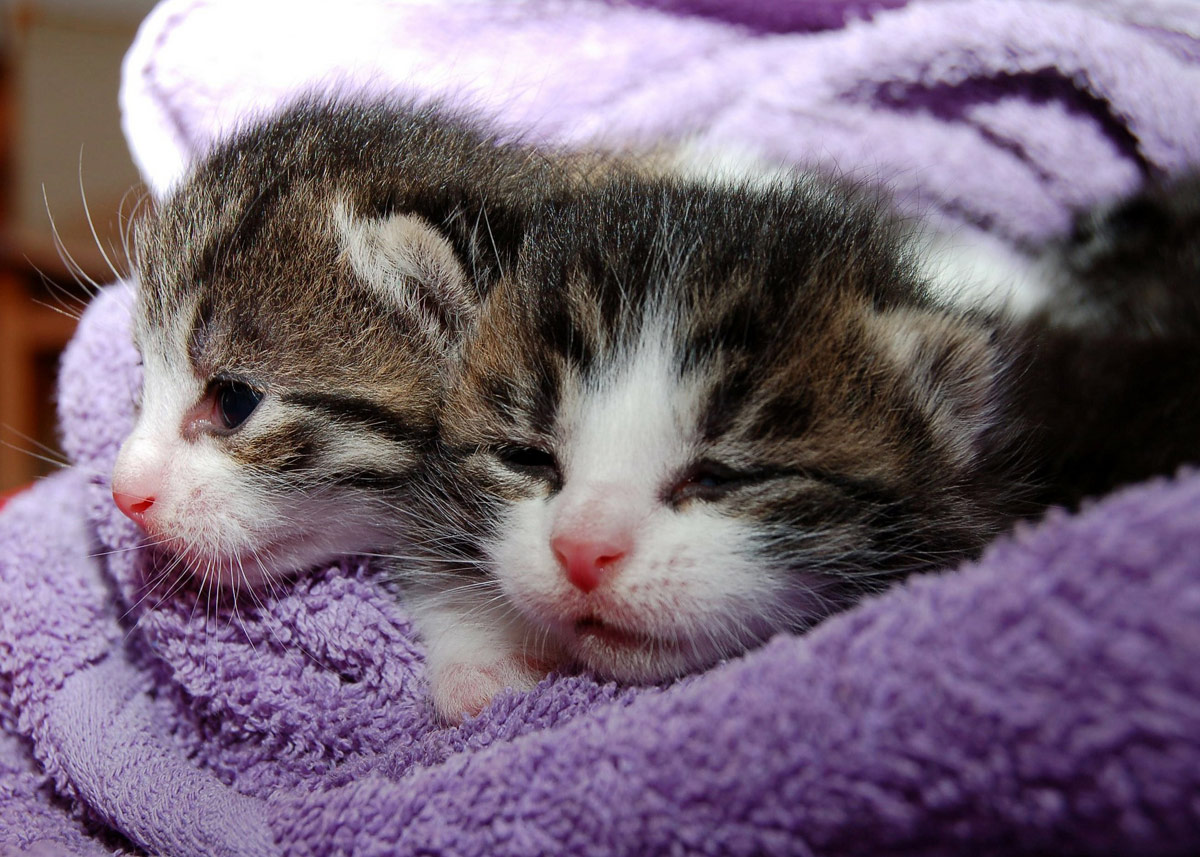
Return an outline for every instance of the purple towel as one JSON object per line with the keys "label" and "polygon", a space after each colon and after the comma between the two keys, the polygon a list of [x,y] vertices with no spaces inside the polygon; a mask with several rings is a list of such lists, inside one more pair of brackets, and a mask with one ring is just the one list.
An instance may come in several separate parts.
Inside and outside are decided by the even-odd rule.
{"label": "purple towel", "polygon": [[[1193,854],[1200,849],[1200,476],[1189,473],[1123,491],[1074,517],[1058,514],[998,542],[979,563],[905,585],[800,637],[781,636],[761,650],[664,689],[620,689],[585,676],[551,677],[529,694],[503,696],[476,720],[452,729],[435,723],[425,694],[420,649],[404,612],[361,561],[345,560],[237,604],[146,585],[157,569],[109,498],[108,471],[131,420],[138,365],[128,337],[129,286],[113,287],[92,306],[63,363],[60,402],[64,446],[75,465],[12,501],[0,516],[0,853],[57,854],[680,854]],[[752,4],[730,0],[625,4],[583,0],[481,0],[471,3],[240,3],[171,0],[149,18],[127,60],[123,104],[132,148],[153,188],[165,187],[246,110],[262,111],[311,86],[462,97],[527,133],[554,140],[651,138],[683,133],[802,163],[824,164],[889,180],[905,202],[1021,242],[1064,229],[1071,209],[1200,159],[1200,10],[1173,3],[992,2]]]}

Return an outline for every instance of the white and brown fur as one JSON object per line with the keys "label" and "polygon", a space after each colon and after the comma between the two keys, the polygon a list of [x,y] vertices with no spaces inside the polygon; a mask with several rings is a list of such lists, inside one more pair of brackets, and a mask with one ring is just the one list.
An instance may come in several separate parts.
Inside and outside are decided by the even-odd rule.
{"label": "white and brown fur", "polygon": [[[708,666],[784,630],[798,630],[915,571],[946,568],[976,552],[1014,519],[1200,457],[1200,413],[1195,402],[1200,356],[1196,341],[1138,343],[1059,326],[1048,315],[1021,322],[947,306],[907,227],[874,195],[809,176],[763,188],[630,178],[544,207],[525,238],[521,254],[488,299],[449,387],[425,498],[435,550],[409,590],[428,642],[435,703],[448,718],[476,711],[504,686],[529,687],[549,666],[575,661],[606,677],[652,682]],[[1176,360],[1161,383],[1146,383],[1164,356]]]}

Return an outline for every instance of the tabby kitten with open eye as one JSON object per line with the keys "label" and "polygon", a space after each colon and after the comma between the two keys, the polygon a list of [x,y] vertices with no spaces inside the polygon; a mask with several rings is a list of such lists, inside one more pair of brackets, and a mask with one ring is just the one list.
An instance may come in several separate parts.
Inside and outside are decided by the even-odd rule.
{"label": "tabby kitten with open eye", "polygon": [[[1155,472],[1200,455],[1200,412],[1177,407],[1180,389],[1194,391],[1200,367],[1195,343],[1171,351],[1177,368],[1152,392],[1137,374],[1163,356],[1158,345],[1096,337],[1087,331],[1059,330],[1044,319],[1004,320],[947,305],[908,229],[872,196],[814,177],[760,191],[669,181],[622,181],[543,208],[527,235],[516,265],[497,283],[468,339],[441,414],[442,450],[427,493],[435,552],[410,594],[427,643],[435,704],[449,719],[477,711],[502,687],[528,687],[550,666],[574,660],[606,677],[653,682],[710,665],[784,630],[799,630],[914,571],[945,568],[975,553],[1015,518],[1079,496],[1091,461],[1110,455],[1096,486]],[[1131,433],[1180,429],[1141,461],[1107,443],[1113,419]],[[1099,379],[1087,358],[1099,347],[1104,352]],[[1091,394],[1104,404],[1077,408]]]}
{"label": "tabby kitten with open eye", "polygon": [[509,262],[525,214],[541,194],[559,193],[586,179],[587,164],[500,140],[473,121],[439,109],[386,104],[337,106],[309,101],[234,136],[201,162],[173,193],[136,226],[134,252],[139,283],[133,334],[143,362],[144,382],[136,425],[120,451],[111,482],[116,503],[189,572],[217,584],[254,583],[348,553],[390,548],[408,521],[401,495],[432,436],[444,365],[490,283]]}

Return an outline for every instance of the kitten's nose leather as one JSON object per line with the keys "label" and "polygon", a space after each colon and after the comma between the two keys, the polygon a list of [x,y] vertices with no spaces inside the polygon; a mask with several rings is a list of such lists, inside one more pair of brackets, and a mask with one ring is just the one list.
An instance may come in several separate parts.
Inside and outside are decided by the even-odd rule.
{"label": "kitten's nose leather", "polygon": [[121,492],[113,489],[113,498],[120,511],[144,529],[148,529],[146,516],[156,500],[152,497],[142,497]]}
{"label": "kitten's nose leather", "polygon": [[608,576],[614,573],[619,562],[631,547],[630,539],[618,537],[602,538],[577,537],[570,535],[557,535],[551,541],[551,547],[567,578],[575,587],[585,592],[591,592]]}

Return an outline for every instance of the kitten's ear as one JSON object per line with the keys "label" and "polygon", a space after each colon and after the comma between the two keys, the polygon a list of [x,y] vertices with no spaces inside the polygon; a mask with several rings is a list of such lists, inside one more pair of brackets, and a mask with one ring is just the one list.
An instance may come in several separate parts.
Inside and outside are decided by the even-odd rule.
{"label": "kitten's ear", "polygon": [[934,432],[958,463],[967,463],[979,453],[981,436],[996,422],[998,408],[998,378],[1001,362],[991,331],[968,320],[928,311],[905,309],[873,314],[867,327],[887,360],[896,366],[910,385],[919,407],[925,413]]}
{"label": "kitten's ear", "polygon": [[381,217],[366,217],[354,214],[347,205],[340,203],[335,210],[335,221],[344,257],[363,281],[391,304],[424,319],[443,337],[456,340],[477,315],[479,300],[450,241],[427,221],[416,215],[399,213]]}

